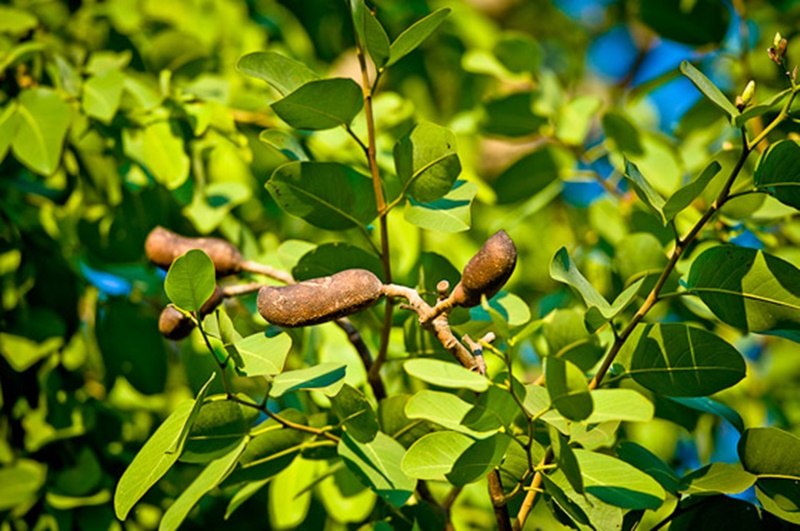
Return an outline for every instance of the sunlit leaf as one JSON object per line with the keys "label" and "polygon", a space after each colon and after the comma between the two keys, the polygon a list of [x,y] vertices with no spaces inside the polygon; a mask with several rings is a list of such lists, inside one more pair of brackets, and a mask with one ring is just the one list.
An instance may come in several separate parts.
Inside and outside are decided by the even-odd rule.
{"label": "sunlit leaf", "polygon": [[235,348],[242,360],[244,366],[241,373],[247,376],[273,376],[281,372],[286,358],[292,346],[292,337],[285,333],[281,333],[271,337],[264,332],[253,334],[235,342]]}
{"label": "sunlit leaf", "polygon": [[545,372],[548,390],[553,406],[566,418],[577,421],[585,419],[592,413],[593,407],[592,397],[588,389],[587,382],[583,372],[572,363],[561,358],[549,356],[545,360]]}
{"label": "sunlit leaf", "polygon": [[[706,76],[690,63],[684,60],[680,66],[681,72],[690,79],[695,86],[710,100],[730,117],[734,117],[738,115],[739,111],[721,91]],[[698,22],[702,19],[696,19]]]}
{"label": "sunlit leaf", "polygon": [[786,431],[773,427],[767,428],[753,428],[745,430],[738,444],[738,450],[739,456],[745,468],[748,472],[762,476],[773,476],[800,479],[800,438]]}
{"label": "sunlit leaf", "polygon": [[408,476],[401,468],[401,462],[406,451],[399,443],[382,432],[378,432],[374,440],[366,444],[359,443],[345,433],[338,445],[339,455],[343,458],[349,469],[388,503],[395,507],[400,507],[407,501],[416,487],[417,480]]}
{"label": "sunlit leaf", "polygon": [[708,184],[721,169],[721,165],[717,161],[712,161],[703,170],[700,174],[673,194],[666,202],[663,207],[663,213],[667,220],[674,218],[678,213],[690,205],[706,188]]}
{"label": "sunlit leaf", "polygon": [[445,480],[445,476],[453,469],[455,463],[470,447],[475,442],[472,438],[460,433],[449,431],[438,431],[426,435],[421,438],[410,447],[403,457],[401,465],[403,472],[411,477],[426,480]]}
{"label": "sunlit leaf", "polygon": [[70,122],[70,108],[55,91],[44,87],[23,91],[19,94],[16,114],[17,128],[11,147],[15,157],[33,171],[43,175],[52,175],[60,165],[63,144]]}
{"label": "sunlit leaf", "polygon": [[334,390],[330,387],[341,382],[345,375],[346,365],[330,362],[320,364],[309,368],[283,372],[275,377],[270,388],[270,396],[276,398],[293,391],[314,389],[319,390],[324,390],[334,395],[338,392],[338,388]]}
{"label": "sunlit leaf", "polygon": [[484,376],[460,366],[453,362],[448,362],[432,359],[420,359],[407,360],[403,365],[404,370],[409,374],[431,384],[446,388],[467,389],[477,392],[485,392],[489,385],[489,380]]}
{"label": "sunlit leaf", "polygon": [[751,487],[756,481],[756,476],[742,469],[740,464],[721,463],[717,462],[703,467],[687,475],[681,480],[682,484],[680,491],[685,494],[692,495],[737,494]]}
{"label": "sunlit leaf", "polygon": [[650,476],[625,462],[610,456],[577,448],[574,452],[579,464],[586,491],[609,504],[628,509],[657,509],[665,501],[665,493],[661,486]]}
{"label": "sunlit leaf", "polygon": [[398,61],[407,55],[415,49],[431,35],[442,23],[450,11],[450,8],[442,8],[428,15],[415,23],[403,31],[391,45],[390,52],[390,58],[386,66],[390,66]]}
{"label": "sunlit leaf", "polygon": [[255,52],[244,56],[237,62],[237,69],[246,74],[264,80],[284,96],[295,90],[307,82],[318,79],[316,74],[303,64],[278,53],[272,52]]}
{"label": "sunlit leaf", "polygon": [[466,181],[456,181],[452,189],[443,197],[435,201],[425,203],[421,203],[409,198],[404,210],[404,219],[417,227],[451,233],[464,231],[469,229],[471,225],[471,207],[479,187],[474,183]]}
{"label": "sunlit leaf", "polygon": [[444,197],[450,190],[461,170],[460,162],[457,154],[455,135],[448,129],[429,122],[423,122],[418,124],[406,135],[397,142],[394,149],[394,157],[397,174],[404,186],[404,193],[418,202],[432,202]]}
{"label": "sunlit leaf", "polygon": [[641,173],[636,165],[630,161],[626,161],[625,168],[625,176],[629,181],[635,190],[638,197],[659,217],[663,224],[666,224],[667,218],[664,213],[665,201],[663,197],[656,191],[650,183]]}
{"label": "sunlit leaf", "polygon": [[468,484],[481,479],[502,463],[506,450],[511,442],[511,437],[502,433],[491,437],[473,442],[452,464],[452,469],[446,475],[448,481],[458,487]]}
{"label": "sunlit leaf", "polygon": [[178,257],[171,265],[165,281],[165,290],[169,298],[177,307],[190,312],[198,312],[203,305],[213,293],[215,288],[215,276],[213,263],[204,251],[197,249],[192,249],[183,255]]}
{"label": "sunlit leaf", "polygon": [[380,23],[369,9],[365,5],[363,0],[350,0],[351,11],[353,21],[358,37],[372,58],[377,68],[380,69],[386,64],[390,57],[390,44],[388,36]]}

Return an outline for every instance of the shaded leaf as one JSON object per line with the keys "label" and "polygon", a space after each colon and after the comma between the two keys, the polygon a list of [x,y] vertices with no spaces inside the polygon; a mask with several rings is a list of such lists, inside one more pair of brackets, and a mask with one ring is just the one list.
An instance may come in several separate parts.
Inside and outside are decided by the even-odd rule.
{"label": "shaded leaf", "polygon": [[228,400],[224,400],[222,396],[217,395],[215,400],[206,401],[199,410],[187,436],[180,459],[182,462],[199,463],[205,463],[218,458],[226,454],[234,448],[246,437],[258,416],[258,411],[254,408]]}
{"label": "shaded leaf", "polygon": [[718,318],[729,325],[749,331],[773,333],[800,340],[800,270],[788,262],[758,250],[730,245],[709,248],[694,260],[688,277],[688,287],[693,293],[697,294]]}
{"label": "shaded leaf", "polygon": [[756,497],[764,509],[769,512],[788,522],[798,525],[800,525],[800,481],[788,479],[759,479],[756,484]]}
{"label": "shaded leaf", "polygon": [[636,382],[658,393],[668,396],[702,396],[712,394],[735,384],[744,377],[746,368],[745,363],[740,353],[732,346],[714,334],[705,330],[675,323],[645,325],[633,352],[629,372]]}
{"label": "shaded leaf", "polygon": [[423,390],[411,396],[405,407],[405,414],[410,419],[423,419],[437,424],[447,429],[468,435],[473,438],[484,438],[497,432],[500,427],[490,428],[482,432],[478,427],[471,429],[462,423],[468,413],[472,410],[474,406],[452,393],[437,391]]}
{"label": "shaded leaf", "polygon": [[800,479],[800,438],[786,431],[772,427],[767,428],[753,428],[745,430],[738,444],[738,450],[739,456],[746,470],[754,474],[768,476],[782,476],[796,479]]}
{"label": "shaded leaf", "polygon": [[698,46],[721,43],[727,33],[730,15],[726,5],[721,0],[695,0],[690,3],[685,3],[680,0],[642,0],[640,16],[642,21],[656,31],[662,37],[693,46]]}
{"label": "shaded leaf", "polygon": [[344,378],[346,370],[346,365],[338,363],[329,362],[320,364],[309,368],[284,372],[276,376],[274,379],[269,393],[271,397],[277,398],[286,393],[301,390],[324,390],[331,393],[331,395],[335,395],[339,389],[326,389],[338,383]]}
{"label": "shaded leaf", "polygon": [[667,491],[673,494],[677,493],[681,483],[680,479],[670,467],[657,456],[642,446],[633,442],[627,441],[621,443],[617,450],[617,454],[619,458],[651,476]]}
{"label": "shaded leaf", "polygon": [[448,129],[429,122],[420,122],[394,146],[394,157],[397,174],[403,184],[403,194],[419,202],[432,202],[444,197],[450,190],[461,170],[460,162],[457,154],[455,135]]}
{"label": "shaded leaf", "polygon": [[318,227],[329,230],[341,230],[357,226],[367,226],[377,215],[371,179],[346,166],[331,162],[291,162],[278,167],[266,184],[266,188],[278,204],[288,213],[297,216]]}
{"label": "shaded leaf", "polygon": [[666,202],[663,207],[663,213],[667,220],[671,220],[681,211],[690,205],[706,188],[710,182],[721,170],[721,165],[715,161],[711,161],[702,171],[698,176],[675,192]]}
{"label": "shaded leaf", "polygon": [[567,284],[576,290],[583,300],[587,307],[597,307],[604,314],[611,312],[611,307],[604,297],[596,290],[582,274],[572,260],[566,248],[562,247],[557,251],[550,264],[550,275],[553,279]]}
{"label": "shaded leaf", "polygon": [[366,444],[359,443],[345,433],[338,445],[338,451],[348,467],[363,483],[371,488],[382,498],[394,507],[400,507],[407,501],[416,487],[417,480],[405,474],[401,468],[401,462],[406,451],[399,443],[382,432],[378,432],[374,440]]}
{"label": "shaded leaf", "polygon": [[664,226],[668,222],[664,212],[665,200],[653,187],[641,173],[636,165],[626,159],[625,166],[625,176],[633,187],[637,195],[659,218]]}
{"label": "shaded leaf", "polygon": [[292,347],[292,339],[289,334],[283,333],[270,337],[266,332],[260,332],[246,337],[235,342],[235,348],[241,358],[243,366],[240,372],[246,376],[273,376],[279,374],[283,369],[285,360]]}
{"label": "shaded leaf", "polygon": [[372,58],[377,69],[381,69],[387,62],[390,56],[390,44],[388,36],[380,23],[369,9],[365,5],[363,0],[350,0],[352,18],[358,37]]}
{"label": "shaded leaf", "polygon": [[357,441],[363,443],[367,443],[373,440],[379,430],[378,418],[370,403],[362,392],[345,383],[331,401],[331,408],[338,418],[342,422],[347,433]]}
{"label": "shaded leaf", "polygon": [[[27,505],[35,500],[40,490],[47,478],[47,467],[43,464],[30,459],[18,459],[12,464],[3,466],[0,470],[0,510],[7,510],[22,504]],[[116,512],[125,516],[132,506],[144,492],[129,493],[125,492],[121,495],[135,497],[135,499],[115,500],[115,509],[118,505],[122,508]]]}
{"label": "shaded leaf", "polygon": [[565,417],[571,420],[578,421],[589,417],[593,409],[593,403],[583,371],[570,362],[558,357],[548,356],[545,360],[545,374],[552,405]]}
{"label": "shaded leaf", "polygon": [[693,409],[697,411],[706,412],[721,417],[729,422],[741,433],[745,431],[744,422],[739,414],[733,409],[708,397],[694,397],[690,398],[668,397],[669,399],[682,405]]}
{"label": "shaded leaf", "polygon": [[483,478],[499,465],[503,460],[506,451],[511,441],[511,436],[500,433],[486,439],[475,441],[453,462],[452,469],[446,474],[447,480],[455,486],[460,487]]}
{"label": "shaded leaf", "polygon": [[570,498],[557,483],[555,483],[547,474],[542,474],[543,485],[546,493],[550,495],[558,506],[576,522],[585,525],[590,525],[590,521],[583,509]]}
{"label": "shaded leaf", "polygon": [[356,268],[369,270],[379,277],[383,277],[383,268],[379,258],[374,254],[356,246],[340,242],[322,244],[304,254],[298,261],[292,270],[293,277],[298,281],[329,276],[344,270]]}
{"label": "shaded leaf", "polygon": [[691,495],[736,494],[744,491],[752,486],[756,481],[756,476],[744,470],[740,464],[732,464],[717,462],[701,468],[685,476],[681,481],[680,492]]}
{"label": "shaded leaf", "polygon": [[258,139],[260,140],[280,153],[291,161],[308,161],[309,157],[300,143],[293,135],[279,130],[270,129],[261,132]]}
{"label": "shaded leaf", "polygon": [[797,142],[790,140],[783,140],[772,144],[762,155],[754,175],[754,181],[758,189],[765,190],[783,203],[800,210],[800,146]]}
{"label": "shaded leaf", "polygon": [[279,117],[296,129],[315,130],[322,130],[350,124],[363,105],[362,89],[352,80],[348,78],[329,78],[331,79],[316,80],[307,82],[280,100],[272,104],[272,108]]}

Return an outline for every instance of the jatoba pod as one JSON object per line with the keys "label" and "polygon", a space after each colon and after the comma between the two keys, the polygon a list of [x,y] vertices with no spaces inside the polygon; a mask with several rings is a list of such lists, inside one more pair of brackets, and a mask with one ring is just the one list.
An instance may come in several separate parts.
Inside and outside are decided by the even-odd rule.
{"label": "jatoba pod", "polygon": [[322,323],[355,313],[376,303],[382,295],[383,283],[372,272],[362,269],[349,269],[327,277],[311,279],[294,284],[280,287],[265,286],[260,289],[257,301],[259,313],[269,322],[283,327],[299,327]]}
{"label": "jatoba pod", "polygon": [[479,251],[471,259],[464,268],[461,280],[451,293],[451,299],[455,305],[467,307],[479,305],[483,294],[489,299],[494,296],[505,284],[513,272],[516,264],[517,252],[515,245],[505,231],[500,230],[487,240]]}
{"label": "jatoba pod", "polygon": [[[159,330],[164,337],[171,340],[179,340],[183,339],[189,335],[194,327],[194,322],[188,317],[172,306],[167,306],[162,311],[159,317]],[[224,297],[224,291],[217,285],[213,294],[203,305],[200,309],[199,316],[201,319],[213,311],[222,301]]]}
{"label": "jatoba pod", "polygon": [[179,256],[192,249],[200,249],[206,252],[214,264],[217,276],[224,276],[237,273],[241,270],[243,259],[239,250],[229,242],[216,238],[190,238],[181,236],[158,225],[149,234],[145,243],[146,254],[153,263],[164,269],[168,269],[174,260]]}

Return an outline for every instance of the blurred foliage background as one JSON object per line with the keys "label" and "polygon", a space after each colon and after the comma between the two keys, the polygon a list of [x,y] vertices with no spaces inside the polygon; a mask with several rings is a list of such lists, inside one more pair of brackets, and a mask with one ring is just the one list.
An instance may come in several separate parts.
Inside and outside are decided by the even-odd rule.
{"label": "blurred foliage background", "polygon": [[[3,529],[105,529],[122,527],[110,509],[113,486],[135,453],[177,401],[194,395],[214,367],[197,336],[179,344],[163,341],[155,323],[164,304],[163,277],[143,256],[144,236],[159,223],[185,235],[219,235],[238,245],[248,258],[288,269],[313,245],[339,240],[364,245],[358,234],[324,232],[282,213],[263,186],[283,157],[257,137],[264,128],[287,129],[267,106],[276,95],[234,69],[239,56],[266,48],[294,57],[322,74],[359,77],[346,3],[338,0],[148,0],[64,1],[15,0],[0,6],[0,386],[0,515]],[[605,295],[616,293],[632,277],[661,268],[672,234],[646,213],[621,180],[622,150],[665,193],[675,190],[717,153],[724,155],[739,141],[724,117],[677,71],[681,60],[690,59],[731,96],[754,78],[759,102],[784,89],[785,77],[765,55],[776,31],[788,38],[790,60],[800,59],[800,5],[793,1],[501,0],[375,0],[376,14],[392,37],[439,6],[453,8],[442,29],[382,78],[376,102],[381,165],[391,169],[392,139],[420,118],[448,126],[458,135],[462,177],[479,187],[468,232],[421,231],[393,215],[390,224],[396,281],[416,285],[419,253],[438,253],[460,269],[490,233],[504,227],[520,248],[519,266],[507,288],[524,299],[537,319],[575,302],[570,290],[550,279],[547,268],[556,249],[566,245],[594,285]],[[748,360],[748,379],[717,397],[740,412],[749,425],[776,425],[800,435],[800,360],[796,343],[776,337],[744,335],[724,327],[718,332],[736,345]],[[679,471],[692,469],[711,460],[736,462],[736,431],[713,416],[658,406],[655,422],[626,427],[626,436],[647,446]],[[800,220],[775,200],[762,197],[734,202],[716,224],[726,239],[743,246],[765,249],[800,267]],[[126,529],[154,529],[162,511],[196,473],[190,464],[175,469],[148,494]],[[319,352],[355,360],[347,381],[364,386],[363,369],[341,341],[322,330],[297,343],[295,365]],[[361,153],[342,130],[302,138],[315,158],[360,161]],[[460,496],[453,518],[479,529],[494,525],[484,491]],[[309,528],[342,529],[341,515],[314,496],[305,524]],[[225,497],[204,499],[187,523],[187,529],[221,521]],[[269,521],[265,491],[242,506],[230,519],[239,524]],[[540,372],[538,351],[557,347],[530,341],[519,364],[532,377]],[[660,319],[707,319],[702,309],[686,304],[679,315],[655,315]],[[236,300],[244,317],[253,313],[254,298]],[[696,203],[701,210],[715,196],[714,182]],[[790,122],[775,134],[796,137],[797,125]],[[254,330],[262,324],[241,316],[236,325]],[[407,355],[401,338],[390,352],[396,359]],[[677,219],[686,227],[700,215],[694,210]]]}

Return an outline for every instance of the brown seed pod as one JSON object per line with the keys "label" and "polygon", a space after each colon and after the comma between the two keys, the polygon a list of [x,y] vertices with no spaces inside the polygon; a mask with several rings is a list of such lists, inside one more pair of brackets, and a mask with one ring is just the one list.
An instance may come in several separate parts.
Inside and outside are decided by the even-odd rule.
{"label": "brown seed pod", "polygon": [[[168,339],[177,341],[183,339],[189,335],[194,327],[194,322],[188,317],[171,305],[164,308],[159,317],[159,330],[164,337]],[[211,296],[200,309],[200,318],[211,313],[223,301],[224,295],[223,289],[216,285],[215,290]]]}
{"label": "brown seed pod", "polygon": [[260,289],[257,301],[259,313],[269,322],[284,327],[299,327],[322,323],[355,313],[376,303],[382,295],[383,284],[378,277],[368,270],[360,269],[349,269],[327,277],[311,279],[294,284],[280,287],[265,286]]}
{"label": "brown seed pod", "polygon": [[461,281],[454,289],[450,297],[454,304],[465,307],[472,307],[480,304],[482,295],[486,295],[487,299],[493,297],[505,284],[513,272],[516,264],[517,252],[515,245],[505,231],[500,230],[487,240],[482,247],[465,266]]}
{"label": "brown seed pod", "polygon": [[239,250],[229,242],[216,238],[190,238],[181,236],[158,225],[149,234],[145,243],[146,254],[153,263],[164,269],[168,269],[174,260],[179,256],[192,249],[200,249],[206,252],[214,264],[217,276],[224,276],[237,273],[241,270],[243,259]]}

